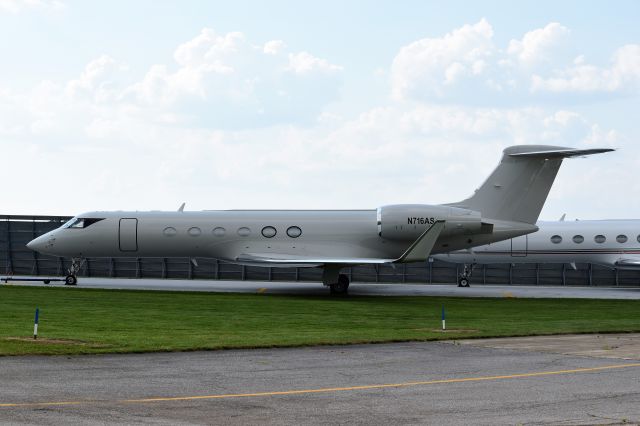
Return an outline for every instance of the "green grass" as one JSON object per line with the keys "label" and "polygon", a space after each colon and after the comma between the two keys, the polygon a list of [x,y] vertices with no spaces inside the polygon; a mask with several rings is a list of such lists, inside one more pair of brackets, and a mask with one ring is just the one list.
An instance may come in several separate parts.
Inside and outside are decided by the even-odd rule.
{"label": "green grass", "polygon": [[[353,297],[293,296],[181,292],[131,291],[5,286],[0,286],[0,355],[109,353],[311,345],[447,339],[467,337],[517,336],[566,333],[627,332],[640,331],[640,301],[625,300],[555,299],[400,297]],[[35,307],[40,307],[39,341],[31,340]],[[449,332],[439,332],[441,308],[445,305]]]}

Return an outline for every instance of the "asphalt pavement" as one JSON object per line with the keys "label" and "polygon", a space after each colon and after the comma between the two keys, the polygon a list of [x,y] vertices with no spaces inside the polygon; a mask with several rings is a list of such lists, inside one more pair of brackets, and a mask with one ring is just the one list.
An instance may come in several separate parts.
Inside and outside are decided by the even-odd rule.
{"label": "asphalt pavement", "polygon": [[[563,337],[559,335],[560,348],[545,351],[523,347],[515,349],[485,342],[449,342],[403,343],[305,348],[118,355],[0,357],[0,424],[150,424],[173,425],[210,424],[240,425],[249,424],[359,424],[364,425],[413,424],[487,425],[514,424],[637,424],[640,420],[640,360],[625,359],[612,351],[606,357],[562,354]],[[544,348],[554,347],[547,339]]]}
{"label": "asphalt pavement", "polygon": [[[579,287],[495,285],[479,285],[467,288],[460,288],[452,284],[409,284],[351,283],[348,294],[355,295],[421,296],[472,297],[508,297],[531,298],[583,298],[606,299],[640,299],[640,287]],[[79,277],[78,288],[127,289],[177,291],[197,291],[284,294],[313,295],[327,295],[329,290],[320,283],[308,282],[240,281],[221,280],[217,281],[193,280],[153,279],[95,278]],[[9,281],[8,285],[44,286],[43,282],[19,281]],[[52,283],[48,286],[62,286],[62,283]]]}

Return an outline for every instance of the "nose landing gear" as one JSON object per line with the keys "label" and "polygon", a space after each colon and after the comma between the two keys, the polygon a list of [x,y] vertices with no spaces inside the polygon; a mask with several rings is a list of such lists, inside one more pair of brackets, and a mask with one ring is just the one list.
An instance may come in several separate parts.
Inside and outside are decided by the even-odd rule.
{"label": "nose landing gear", "polygon": [[470,287],[469,280],[472,274],[473,269],[475,265],[474,264],[470,265],[465,263],[463,271],[459,276],[458,279],[458,287]]}
{"label": "nose landing gear", "polygon": [[65,285],[76,286],[78,281],[77,275],[86,260],[82,258],[72,258],[71,265],[65,278]]}

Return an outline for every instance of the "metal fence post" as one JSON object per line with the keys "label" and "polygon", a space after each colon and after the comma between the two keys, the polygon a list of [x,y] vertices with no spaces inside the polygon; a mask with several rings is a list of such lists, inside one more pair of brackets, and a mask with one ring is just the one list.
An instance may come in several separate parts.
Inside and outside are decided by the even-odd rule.
{"label": "metal fence post", "polygon": [[10,221],[8,218],[6,221],[7,243],[7,252],[6,259],[7,257],[6,273],[9,274],[13,274],[12,252],[13,250],[12,245],[11,230]]}
{"label": "metal fence post", "polygon": [[513,264],[511,263],[509,263],[509,285],[511,285],[513,284],[512,275]]}
{"label": "metal fence post", "polygon": [[[34,264],[32,268],[32,273],[36,274],[34,275],[39,275],[39,267],[38,263],[39,259],[38,252],[34,250],[32,250]],[[32,222],[32,239],[34,239],[37,237],[36,226],[35,217]]]}

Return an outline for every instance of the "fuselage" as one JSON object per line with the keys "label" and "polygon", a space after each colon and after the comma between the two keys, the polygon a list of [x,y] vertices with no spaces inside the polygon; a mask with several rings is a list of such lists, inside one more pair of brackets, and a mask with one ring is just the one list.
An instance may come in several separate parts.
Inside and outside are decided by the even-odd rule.
{"label": "fuselage", "polygon": [[[429,219],[438,220],[438,212],[444,212],[441,220],[446,220],[445,228],[432,252],[440,253],[451,249],[468,247],[535,231],[534,225],[505,223],[496,220],[489,233],[475,234],[469,229],[472,225],[480,230],[480,217],[464,216],[453,217],[450,212],[459,213],[461,209],[437,206],[425,206],[436,212],[425,219],[426,214],[416,213],[416,205],[410,205],[395,225],[385,222],[385,228],[381,223],[383,215],[381,209],[361,210],[241,210],[186,212],[92,212],[79,215],[61,227],[32,241],[29,246],[44,253],[74,258],[101,257],[205,257],[237,262],[238,257],[246,253],[296,258],[341,258],[346,260],[368,258],[397,259],[417,237],[431,225]],[[384,232],[392,236],[386,238]]]}
{"label": "fuselage", "polygon": [[456,263],[475,264],[514,263],[591,263],[614,268],[640,268],[640,220],[581,220],[579,221],[561,221],[553,222],[541,221],[537,223],[539,230],[535,233],[466,250],[453,251],[449,253],[434,255],[437,259]]}

